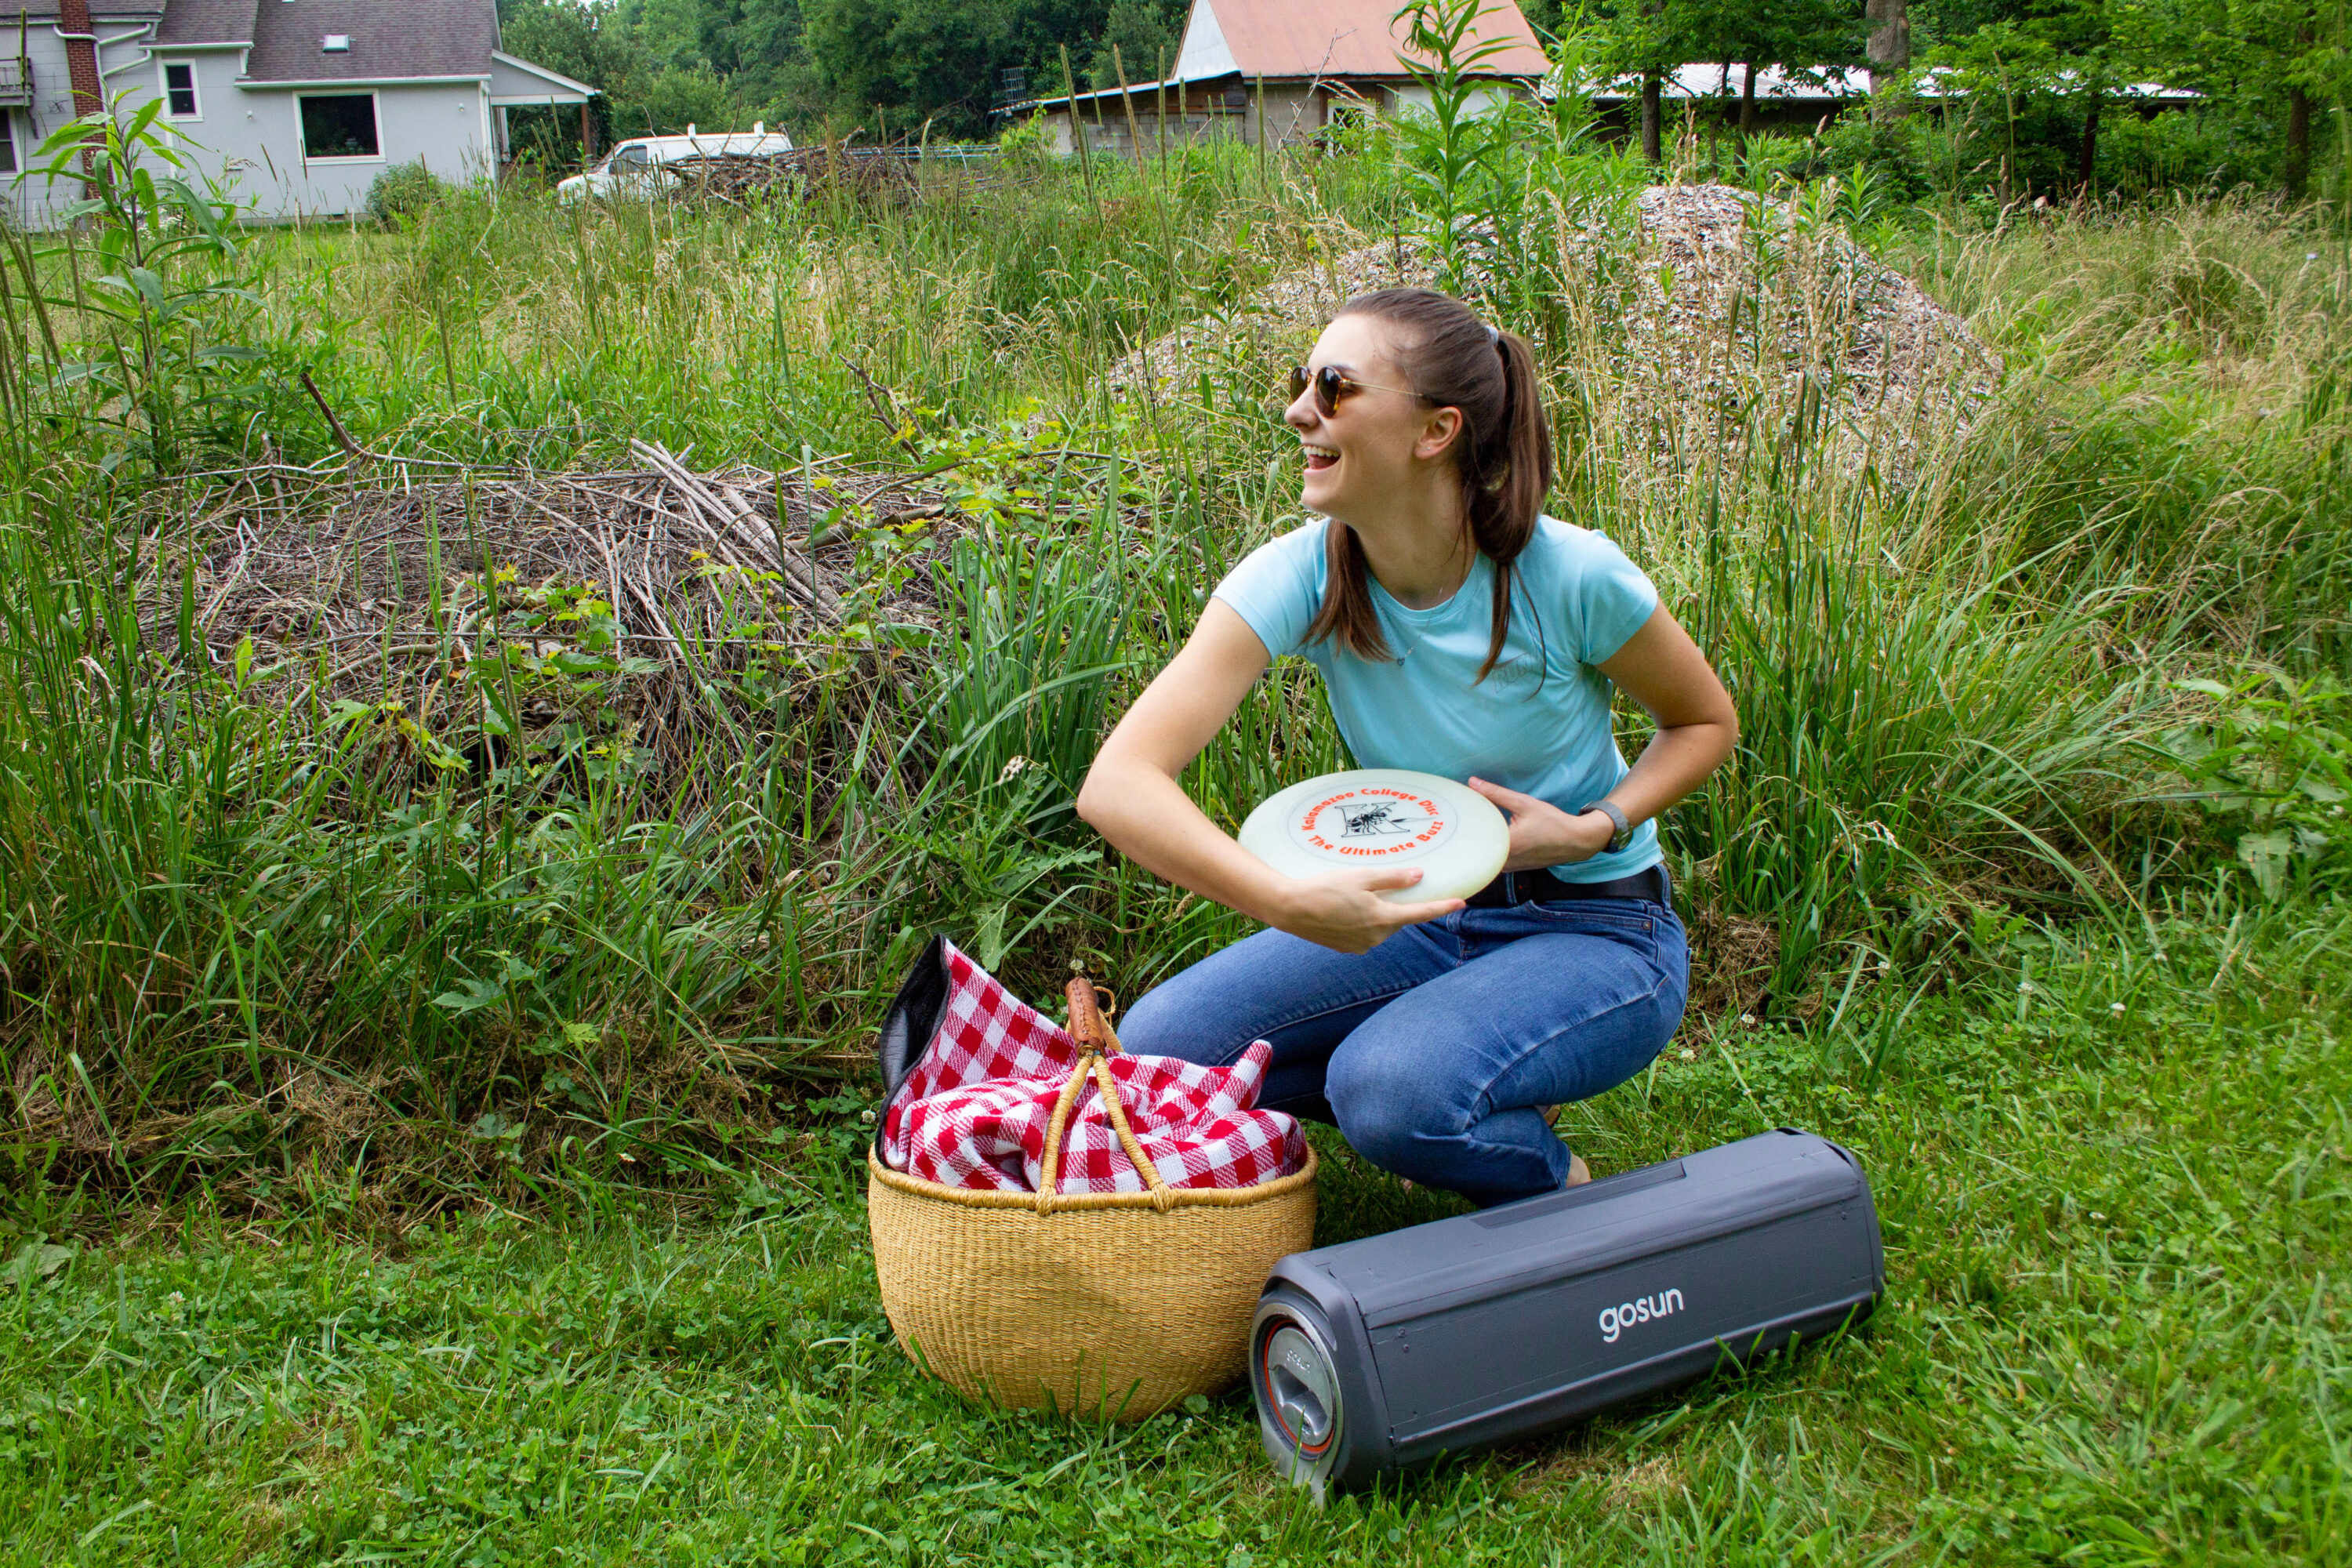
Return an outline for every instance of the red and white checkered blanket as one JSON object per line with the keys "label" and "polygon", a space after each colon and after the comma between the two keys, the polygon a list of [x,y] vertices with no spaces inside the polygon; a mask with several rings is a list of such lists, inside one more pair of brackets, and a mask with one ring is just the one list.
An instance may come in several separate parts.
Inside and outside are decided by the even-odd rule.
{"label": "red and white checkered blanket", "polygon": [[[884,1111],[882,1152],[890,1167],[943,1185],[969,1190],[1034,1192],[1041,1186],[1045,1138],[1054,1106],[1083,1052],[1069,1034],[1015,997],[965,954],[948,946],[949,992],[933,1037]],[[1254,1109],[1272,1048],[1261,1039],[1230,1068],[1209,1068],[1169,1058],[1117,1054],[1107,1060],[1139,1145],[1171,1187],[1239,1189],[1302,1169],[1307,1146],[1298,1122],[1287,1114]],[[1142,1192],[1148,1187],[1119,1142],[1091,1077],[1074,1105],[1063,1145],[1061,1193],[1075,1194]]]}

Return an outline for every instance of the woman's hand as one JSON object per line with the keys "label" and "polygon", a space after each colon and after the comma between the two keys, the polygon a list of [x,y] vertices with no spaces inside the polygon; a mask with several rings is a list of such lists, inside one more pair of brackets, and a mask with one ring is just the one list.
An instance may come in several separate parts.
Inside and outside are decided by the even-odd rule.
{"label": "woman's hand", "polygon": [[1425,875],[1420,868],[1394,868],[1378,871],[1343,870],[1307,879],[1291,879],[1267,922],[1288,933],[1347,954],[1364,952],[1406,926],[1440,918],[1465,907],[1462,899],[1392,903],[1377,896],[1381,891],[1411,887]]}
{"label": "woman's hand", "polygon": [[1575,816],[1541,799],[1485,782],[1474,776],[1467,784],[1505,812],[1509,817],[1509,845],[1505,871],[1518,871],[1580,862],[1605,850],[1615,826],[1604,813],[1592,810]]}

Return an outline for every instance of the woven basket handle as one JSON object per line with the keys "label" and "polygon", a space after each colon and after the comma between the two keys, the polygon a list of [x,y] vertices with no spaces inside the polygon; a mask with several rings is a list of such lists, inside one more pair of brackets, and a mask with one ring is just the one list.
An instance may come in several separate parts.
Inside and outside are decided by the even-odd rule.
{"label": "woven basket handle", "polygon": [[1040,1215],[1050,1213],[1057,1206],[1064,1178],[1060,1164],[1066,1127],[1084,1083],[1091,1075],[1102,1093],[1108,1117],[1124,1150],[1150,1191],[1154,1208],[1164,1212],[1173,1205],[1175,1194],[1139,1144],[1121,1101],[1106,1057],[1121,1051],[1120,1043],[1101,1013],[1093,986],[1082,977],[1072,979],[1067,988],[1071,1033],[1083,1052],[1064,1085],[1050,1117],[1035,1206]]}

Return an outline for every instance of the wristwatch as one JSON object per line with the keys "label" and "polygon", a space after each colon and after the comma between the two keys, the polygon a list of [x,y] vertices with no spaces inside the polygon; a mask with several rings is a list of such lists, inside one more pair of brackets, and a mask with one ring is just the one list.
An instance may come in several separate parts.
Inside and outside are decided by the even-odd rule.
{"label": "wristwatch", "polygon": [[1604,798],[1592,803],[1585,808],[1588,812],[1597,810],[1607,816],[1613,823],[1613,830],[1603,852],[1616,852],[1625,847],[1629,840],[1632,827],[1623,811],[1613,803]]}

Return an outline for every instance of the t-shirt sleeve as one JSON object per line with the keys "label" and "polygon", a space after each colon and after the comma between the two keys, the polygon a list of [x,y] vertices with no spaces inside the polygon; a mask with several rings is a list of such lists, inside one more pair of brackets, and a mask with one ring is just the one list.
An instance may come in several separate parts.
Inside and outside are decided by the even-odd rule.
{"label": "t-shirt sleeve", "polygon": [[1602,536],[1591,533],[1585,542],[1588,546],[1579,578],[1577,594],[1581,643],[1578,657],[1584,664],[1596,665],[1614,656],[1655,611],[1660,598],[1651,580],[1618,547]]}
{"label": "t-shirt sleeve", "polygon": [[1319,605],[1316,570],[1321,556],[1320,531],[1310,524],[1271,541],[1251,552],[1220,582],[1212,594],[1233,608],[1260,638],[1271,658],[1297,652]]}

